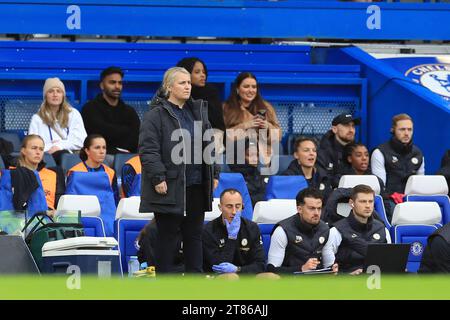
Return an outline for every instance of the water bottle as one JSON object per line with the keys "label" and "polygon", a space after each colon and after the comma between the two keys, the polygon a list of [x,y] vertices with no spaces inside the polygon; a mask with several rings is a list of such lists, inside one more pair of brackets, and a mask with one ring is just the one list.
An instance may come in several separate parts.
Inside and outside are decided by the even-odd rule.
{"label": "water bottle", "polygon": [[133,274],[138,271],[139,271],[139,267],[140,265],[137,256],[131,256],[129,261],[128,262],[128,275],[129,277],[133,277]]}

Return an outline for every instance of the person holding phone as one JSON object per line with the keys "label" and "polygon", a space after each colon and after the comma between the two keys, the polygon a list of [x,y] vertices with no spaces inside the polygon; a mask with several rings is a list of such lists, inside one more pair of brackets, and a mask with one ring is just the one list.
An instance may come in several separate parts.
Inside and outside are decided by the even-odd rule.
{"label": "person holding phone", "polygon": [[241,72],[234,81],[234,85],[230,95],[224,105],[224,120],[227,131],[227,139],[234,141],[247,138],[257,139],[258,141],[261,158],[265,161],[269,161],[272,154],[272,143],[277,142],[281,139],[281,129],[274,108],[270,103],[263,99],[260,93],[255,75],[249,72]]}
{"label": "person holding phone", "polygon": [[253,274],[264,272],[265,256],[258,224],[240,216],[243,209],[243,203],[242,196],[238,190],[230,188],[223,191],[220,196],[220,201],[219,208],[222,213],[219,217],[211,221],[204,227],[202,241],[203,241],[204,263],[204,268],[205,272],[214,272],[218,274],[242,273]]}

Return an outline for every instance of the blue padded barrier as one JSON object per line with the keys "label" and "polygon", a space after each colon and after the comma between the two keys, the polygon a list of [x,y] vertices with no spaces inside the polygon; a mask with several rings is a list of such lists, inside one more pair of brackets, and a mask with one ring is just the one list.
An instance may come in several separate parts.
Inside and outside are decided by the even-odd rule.
{"label": "blue padded barrier", "polygon": [[426,201],[430,201],[437,202],[440,208],[442,213],[442,217],[441,224],[444,225],[450,222],[450,200],[448,196],[446,195],[409,195],[405,197],[406,201],[419,201],[417,202]]}
{"label": "blue padded barrier", "polygon": [[122,269],[124,273],[128,272],[128,262],[131,256],[137,256],[137,250],[135,246],[135,242],[140,232],[149,221],[144,219],[138,219],[120,218],[114,222],[115,236],[119,244],[120,256],[121,254]]}
{"label": "blue padded barrier", "polygon": [[101,218],[100,217],[88,216],[84,216],[86,217],[81,217],[81,222],[83,225],[85,236],[100,237],[106,237],[106,235],[103,222]]}
{"label": "blue padded barrier", "polygon": [[221,193],[226,189],[231,188],[237,189],[241,194],[243,198],[244,208],[242,215],[243,217],[249,219],[247,220],[252,220],[253,214],[253,208],[250,195],[245,181],[243,176],[239,173],[220,173],[219,182],[218,187],[215,189],[213,194],[214,198],[219,198]]}
{"label": "blue padded barrier", "polygon": [[275,199],[295,199],[299,191],[300,191],[308,187],[307,181],[305,180],[304,176],[271,176],[267,185],[266,190],[266,200]]}
{"label": "blue padded barrier", "polygon": [[422,258],[423,252],[427,244],[428,236],[432,234],[437,228],[437,226],[427,225],[398,225],[393,227],[394,241],[396,243],[406,243],[411,244],[410,252],[408,258],[407,268],[408,272],[417,272]]}

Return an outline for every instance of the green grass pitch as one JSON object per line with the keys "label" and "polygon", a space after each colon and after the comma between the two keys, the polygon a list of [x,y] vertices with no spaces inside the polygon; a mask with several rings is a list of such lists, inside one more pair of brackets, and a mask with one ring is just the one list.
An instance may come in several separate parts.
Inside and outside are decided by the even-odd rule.
{"label": "green grass pitch", "polygon": [[118,278],[100,279],[93,277],[80,277],[80,289],[69,289],[67,284],[73,287],[74,283],[68,276],[32,276],[22,277],[1,275],[0,280],[0,299],[4,300],[13,299],[41,299],[46,300],[69,299],[142,299],[175,300],[301,300],[336,299],[434,299],[450,299],[450,276],[424,276],[420,275],[382,276],[380,280],[381,289],[369,289],[367,283],[373,287],[374,283],[368,275],[354,276],[312,275],[308,276],[286,277],[278,280],[258,279],[251,277],[242,277],[238,280],[228,280],[199,277],[180,276],[149,278]]}

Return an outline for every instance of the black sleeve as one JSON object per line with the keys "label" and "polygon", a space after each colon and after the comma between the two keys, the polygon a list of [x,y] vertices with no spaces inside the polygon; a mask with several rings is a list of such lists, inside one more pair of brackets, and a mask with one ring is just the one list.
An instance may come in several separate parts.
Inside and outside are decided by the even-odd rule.
{"label": "black sleeve", "polygon": [[115,202],[116,208],[120,200],[120,196],[118,187],[117,178],[116,174],[115,173],[112,182],[112,188],[114,195]]}
{"label": "black sleeve", "polygon": [[61,167],[55,167],[49,169],[52,170],[56,172],[57,177],[56,182],[56,186],[55,203],[54,205],[56,210],[60,197],[65,194],[65,187],[66,189],[65,182],[65,177],[63,171]]}
{"label": "black sleeve", "polygon": [[140,247],[137,254],[140,263],[147,262],[147,266],[155,266],[155,258],[153,245],[156,243],[156,235],[153,228],[151,226],[151,222],[144,226],[145,230],[142,234],[138,242]]}
{"label": "black sleeve", "polygon": [[128,145],[127,149],[132,153],[136,153],[138,148],[139,137],[140,125],[140,120],[134,108],[130,107],[129,108],[128,110],[129,114],[129,122],[126,126],[128,131],[129,132],[125,135],[128,136]]}
{"label": "black sleeve", "polygon": [[262,240],[259,229],[257,225],[253,225],[251,228],[251,233],[254,246],[250,248],[252,260],[253,262],[249,264],[241,266],[241,273],[260,273],[265,271],[265,252],[262,244]]}
{"label": "black sleeve", "polygon": [[283,267],[285,266],[276,267],[271,264],[268,264],[267,267],[267,271],[279,274],[291,274],[298,271],[301,271],[301,265],[297,266]]}
{"label": "black sleeve", "polygon": [[203,246],[204,263],[206,272],[212,272],[212,266],[225,262],[233,263],[235,251],[236,250],[237,240],[234,240],[226,238],[224,247],[220,248],[215,238],[208,230],[204,230],[202,238]]}
{"label": "black sleeve", "polygon": [[219,129],[223,131],[225,131],[225,126],[223,116],[223,112],[222,103],[220,99],[219,93],[217,90],[214,86],[210,85],[210,89],[211,93],[208,97],[207,99],[208,103],[208,113],[210,122],[213,128]]}
{"label": "black sleeve", "polygon": [[162,121],[161,116],[157,110],[153,109],[144,116],[143,122],[140,128],[139,143],[139,154],[143,171],[148,177],[151,182],[156,185],[165,180],[166,169],[162,161],[161,154],[161,143],[162,139],[161,126]]}
{"label": "black sleeve", "polygon": [[433,258],[433,263],[436,268],[433,272],[440,273],[450,273],[450,246],[441,236],[437,236],[432,240],[430,250],[431,248],[431,255]]}

